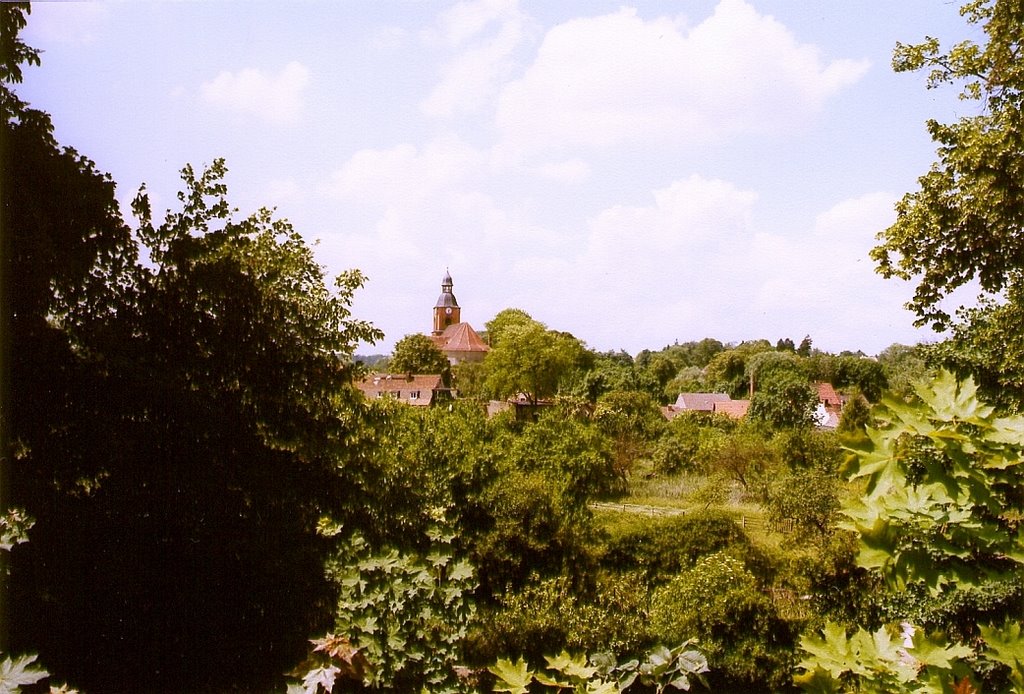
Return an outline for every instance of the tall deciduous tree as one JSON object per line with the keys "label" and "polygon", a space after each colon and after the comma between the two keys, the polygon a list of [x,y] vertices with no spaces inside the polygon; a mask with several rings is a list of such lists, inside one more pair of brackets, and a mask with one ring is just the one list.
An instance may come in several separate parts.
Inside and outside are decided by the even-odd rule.
{"label": "tall deciduous tree", "polygon": [[506,397],[523,393],[532,404],[557,394],[561,379],[585,359],[585,349],[577,339],[569,335],[549,330],[541,323],[531,320],[526,323],[509,325],[501,330],[501,338],[484,359],[487,371],[486,387],[497,397]]}
{"label": "tall deciduous tree", "polygon": [[1024,267],[1024,65],[1021,54],[1021,34],[1024,29],[1024,2],[1020,0],[975,0],[964,5],[961,11],[970,23],[983,27],[986,42],[962,41],[944,51],[936,37],[914,45],[897,44],[892,65],[897,72],[928,69],[928,87],[952,84],[961,86],[961,98],[976,105],[977,112],[948,125],[930,119],[926,126],[938,146],[936,163],[919,179],[920,189],[906,194],[897,206],[897,221],[880,235],[881,244],[871,251],[883,276],[917,280],[915,295],[908,305],[917,315],[917,323],[946,329],[952,317],[940,307],[940,301],[955,289],[975,279],[985,292],[995,293],[1020,284]]}
{"label": "tall deciduous tree", "polygon": [[[20,282],[12,322],[11,431],[17,443],[10,500],[37,518],[29,543],[19,548],[12,565],[11,647],[38,651],[49,669],[90,691],[267,689],[302,656],[306,640],[331,613],[332,591],[321,570],[332,543],[316,533],[320,519],[328,515],[352,527],[381,528],[381,504],[369,503],[380,475],[370,452],[371,413],[352,384],[351,354],[356,342],[377,339],[380,331],[351,317],[348,305],[364,278],[357,272],[342,274],[333,290],[305,242],[290,226],[263,209],[238,221],[226,198],[223,161],[198,174],[186,166],[180,210],[155,225],[144,192],[135,201],[141,224],[134,238],[120,218],[112,182],[76,153],[56,146],[44,117],[7,117],[4,171],[21,177],[18,186],[6,186],[3,224],[12,252],[4,255],[4,275]],[[151,263],[137,264],[140,242]]]}

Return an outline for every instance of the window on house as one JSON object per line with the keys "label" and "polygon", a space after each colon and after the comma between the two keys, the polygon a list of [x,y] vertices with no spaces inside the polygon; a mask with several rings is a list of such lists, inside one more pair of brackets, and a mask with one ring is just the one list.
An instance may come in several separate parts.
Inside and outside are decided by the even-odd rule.
{"label": "window on house", "polygon": [[416,390],[418,391],[410,391],[409,395],[409,399],[411,400],[415,400],[419,398],[420,392],[420,391]]}

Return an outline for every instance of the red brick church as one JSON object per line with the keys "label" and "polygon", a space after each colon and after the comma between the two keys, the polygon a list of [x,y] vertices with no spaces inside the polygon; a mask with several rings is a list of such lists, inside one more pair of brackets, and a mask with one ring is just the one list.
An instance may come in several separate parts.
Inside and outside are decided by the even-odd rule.
{"label": "red brick church", "polygon": [[433,311],[433,330],[430,337],[452,365],[464,362],[482,361],[489,349],[470,324],[461,322],[460,308],[453,292],[453,283],[450,273],[446,272],[441,285],[441,292]]}

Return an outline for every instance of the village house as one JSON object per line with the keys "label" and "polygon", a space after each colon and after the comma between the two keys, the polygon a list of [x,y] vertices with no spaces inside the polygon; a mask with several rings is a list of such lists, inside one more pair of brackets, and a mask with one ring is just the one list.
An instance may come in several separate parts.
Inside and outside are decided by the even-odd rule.
{"label": "village house", "polygon": [[372,374],[359,381],[356,385],[368,399],[391,398],[412,406],[427,407],[452,398],[451,390],[445,386],[441,375],[408,375]]}

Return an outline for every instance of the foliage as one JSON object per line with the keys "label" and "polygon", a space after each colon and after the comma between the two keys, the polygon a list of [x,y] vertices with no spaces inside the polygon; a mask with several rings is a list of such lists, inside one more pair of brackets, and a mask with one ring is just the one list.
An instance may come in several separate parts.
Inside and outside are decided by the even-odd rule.
{"label": "foliage", "polygon": [[743,423],[734,430],[708,439],[702,448],[701,457],[708,471],[723,475],[741,485],[746,493],[753,495],[757,499],[767,499],[768,485],[783,463],[777,450],[766,441],[764,433],[754,424]]}
{"label": "foliage", "polygon": [[910,405],[886,399],[874,415],[886,428],[868,430],[869,440],[858,444],[847,470],[851,479],[867,479],[865,495],[851,501],[843,511],[851,519],[845,524],[862,536],[861,566],[879,570],[887,580],[901,587],[912,577],[923,581],[936,592],[956,583],[974,583],[1024,561],[1024,553],[1015,527],[1024,508],[1020,490],[1024,472],[1019,468],[1024,442],[1024,418],[998,416],[994,408],[978,400],[976,386],[970,379],[960,384],[946,371],[931,384],[918,387],[919,405]]}
{"label": "foliage", "polygon": [[594,497],[607,495],[623,491],[625,472],[620,465],[614,439],[610,444],[608,438],[602,431],[602,420],[596,416],[594,422],[578,417],[566,416],[560,407],[554,407],[541,414],[537,422],[525,427],[509,444],[504,452],[505,465],[515,470],[544,472],[555,483],[554,487],[566,495],[573,506],[580,508]]}
{"label": "foliage", "polygon": [[627,477],[638,460],[647,456],[653,442],[664,429],[666,423],[654,399],[646,393],[635,391],[613,391],[600,396],[593,417],[599,429],[611,440],[616,469],[623,480]]}
{"label": "foliage", "polygon": [[13,658],[9,656],[0,661],[0,694],[14,694],[21,691],[21,687],[32,685],[49,676],[47,671],[32,665],[38,659],[34,654]]}
{"label": "foliage", "polygon": [[813,539],[830,533],[839,507],[838,490],[838,481],[834,475],[819,469],[803,469],[779,477],[772,483],[766,505],[769,518],[772,522],[778,524],[784,521],[791,521],[800,537]]}
{"label": "foliage", "polygon": [[671,420],[651,451],[651,456],[655,472],[662,475],[670,475],[685,471],[691,471],[696,468],[697,458],[700,448],[701,434],[704,429],[703,418],[693,415],[701,413],[685,412]]}
{"label": "foliage", "polygon": [[581,576],[592,562],[590,557],[593,532],[591,515],[584,502],[567,493],[562,482],[544,472],[512,469],[505,472],[486,487],[476,500],[477,511],[474,525],[464,529],[471,546],[473,563],[478,569],[481,597],[488,598],[508,590],[516,590],[522,587],[534,573],[543,577],[559,575]]}
{"label": "foliage", "polygon": [[[965,646],[947,646],[942,638],[931,638],[908,625],[902,634],[895,634],[888,628],[882,627],[872,633],[860,628],[850,637],[842,626],[830,623],[823,629],[821,637],[807,636],[801,639],[801,648],[812,656],[798,663],[806,672],[795,679],[806,692],[841,692],[841,683],[852,681],[861,683],[856,691],[873,692],[951,692],[950,682],[964,681],[966,673],[962,667],[956,667],[955,661],[973,655],[972,650]],[[973,686],[967,685],[957,691],[977,692]]]}
{"label": "foliage", "polygon": [[636,653],[652,643],[647,621],[647,587],[641,578],[634,574],[602,574],[590,588],[576,586],[568,577],[560,576],[530,582],[522,590],[504,594],[495,608],[481,617],[468,640],[473,662],[492,662],[499,657],[524,656],[532,662],[538,662],[543,654],[565,649],[592,652]]}
{"label": "foliage", "polygon": [[536,322],[530,315],[521,309],[512,308],[508,308],[501,311],[493,318],[485,324],[486,337],[489,345],[493,347],[497,346],[501,341],[507,328],[515,326],[528,326]]}
{"label": "foliage", "polygon": [[950,316],[938,305],[943,297],[974,279],[984,292],[995,293],[1019,283],[1024,256],[1020,221],[1024,215],[1024,153],[1024,65],[1018,56],[1022,14],[1021,0],[975,0],[964,5],[961,12],[971,24],[981,25],[986,35],[986,42],[963,41],[944,51],[935,37],[915,45],[897,44],[892,65],[897,72],[928,69],[928,87],[949,83],[961,84],[961,98],[978,103],[979,112],[947,125],[928,120],[928,130],[938,147],[936,163],[919,180],[920,190],[906,194],[897,206],[897,221],[880,235],[881,243],[871,252],[883,276],[918,280],[915,295],[908,305],[918,316],[918,324],[931,323],[940,330],[950,324]]}
{"label": "foliage", "polygon": [[748,416],[752,422],[759,422],[776,429],[791,428],[806,428],[812,426],[815,409],[818,403],[818,396],[808,383],[804,376],[793,374],[774,374],[770,380],[760,383],[751,400]]}
{"label": "foliage", "polygon": [[10,507],[0,519],[0,550],[9,552],[15,545],[24,543],[28,541],[28,532],[35,523],[34,519],[26,513],[24,509]]}
{"label": "foliage", "polygon": [[[428,691],[459,691],[464,688],[453,668],[460,655],[460,647],[475,609],[470,596],[476,585],[473,568],[467,561],[456,559],[450,548],[455,536],[438,528],[430,530],[431,550],[424,556],[413,556],[393,550],[376,554],[358,534],[352,537],[328,566],[329,574],[339,587],[335,631],[349,643],[340,652],[328,654],[337,659],[341,655],[348,664],[346,674],[377,690]],[[313,663],[305,669],[307,673],[317,668],[338,666]]]}
{"label": "foliage", "polygon": [[651,602],[651,623],[656,636],[663,641],[674,642],[684,634],[695,639],[705,651],[713,673],[712,688],[742,687],[744,691],[779,691],[788,679],[794,637],[792,627],[780,618],[773,604],[759,589],[756,579],[740,560],[723,551],[700,558],[694,567],[677,576],[653,594]]}
{"label": "foliage", "polygon": [[619,534],[609,539],[602,560],[604,566],[619,571],[641,571],[649,582],[661,581],[691,567],[702,556],[734,547],[742,555],[750,543],[744,532],[729,514],[719,511],[702,511],[679,516],[657,518]]}
{"label": "foliage", "polygon": [[521,694],[531,691],[530,684],[535,682],[547,688],[592,694],[612,694],[627,691],[636,681],[660,694],[670,687],[681,690],[690,690],[691,678],[703,683],[702,675],[708,671],[707,659],[687,641],[672,649],[660,646],[647,653],[642,661],[635,658],[619,665],[612,654],[597,654],[588,659],[584,656],[573,656],[564,651],[556,657],[546,656],[547,668],[543,671],[533,671],[522,658],[514,662],[502,658],[488,670],[498,678],[493,690]]}
{"label": "foliage", "polygon": [[[971,379],[959,383],[949,372],[943,372],[931,383],[918,386],[916,404],[886,398],[875,416],[881,427],[868,429],[868,438],[854,445],[848,471],[851,479],[865,479],[865,493],[844,503],[845,524],[860,537],[859,565],[879,573],[888,586],[899,589],[914,583],[927,587],[933,596],[944,597],[1009,580],[1019,575],[1024,559],[1018,525],[1024,513],[1022,466],[1024,459],[1024,417],[998,415],[996,409],[978,399],[976,386]],[[804,649],[813,655],[800,665],[807,671],[800,681],[814,691],[851,679],[881,691],[916,688],[922,691],[938,691],[973,674],[966,669],[976,652],[967,646],[946,646],[942,640],[914,641],[913,657],[920,662],[907,672],[884,646],[884,632],[859,632],[849,639],[840,627],[826,625],[826,639],[805,639]],[[1006,665],[1003,654],[1024,644],[1019,634],[993,631],[993,625],[977,624],[976,651]],[[877,651],[857,649],[868,637],[875,640]],[[1024,671],[1017,662],[1010,664],[1012,678],[1020,678]],[[999,640],[986,645],[986,634]]]}
{"label": "foliage", "polygon": [[895,344],[888,347],[878,355],[878,361],[883,367],[888,385],[888,392],[891,396],[900,398],[908,401],[916,397],[914,391],[917,383],[934,375],[929,369],[926,363],[926,346],[922,345],[910,346]]}
{"label": "foliage", "polygon": [[961,377],[972,376],[984,397],[995,405],[1018,412],[1024,411],[1024,336],[1019,328],[1024,320],[1024,288],[1015,286],[1007,289],[1005,302],[1001,304],[991,300],[983,300],[976,307],[959,311],[960,322],[952,326],[950,337],[944,342],[926,346],[923,353],[929,362],[952,371]]}
{"label": "foliage", "polygon": [[836,473],[843,456],[843,450],[835,432],[824,430],[800,428],[801,429],[785,429],[775,432],[770,440],[769,445],[791,470],[814,469],[829,473]]}
{"label": "foliage", "polygon": [[502,398],[524,394],[531,404],[555,395],[563,378],[585,359],[585,351],[581,343],[570,335],[549,330],[541,323],[531,320],[527,322],[515,322],[501,328],[499,341],[493,345],[484,362],[487,370],[486,387],[496,397]]}
{"label": "foliage", "polygon": [[865,399],[858,394],[850,398],[844,406],[841,413],[839,422],[836,432],[841,435],[854,436],[863,435],[871,421],[871,410]]}
{"label": "foliage", "polygon": [[[26,166],[38,162],[5,215],[17,251],[8,258],[15,278],[28,277],[13,333],[13,430],[20,446],[11,499],[37,519],[33,538],[12,569],[12,646],[38,649],[50,668],[90,689],[109,690],[130,679],[155,676],[153,688],[264,688],[301,654],[306,636],[322,624],[331,589],[320,570],[332,544],[314,531],[324,513],[371,529],[387,507],[373,502],[379,470],[370,457],[375,419],[355,390],[349,356],[357,342],[379,338],[379,331],[349,315],[352,296],[365,280],[358,272],[342,274],[333,289],[300,235],[265,209],[238,220],[227,201],[222,160],[199,173],[185,166],[179,211],[154,224],[144,190],[134,201],[140,220],[136,243],[120,220],[111,182],[93,171],[90,163],[39,138],[18,137]],[[65,196],[83,209],[77,217],[63,201]],[[150,263],[137,265],[140,246]]]}
{"label": "foliage", "polygon": [[450,365],[447,358],[430,338],[420,333],[415,333],[404,337],[396,343],[388,367],[393,373],[406,374],[441,374],[448,378],[450,370]]}

